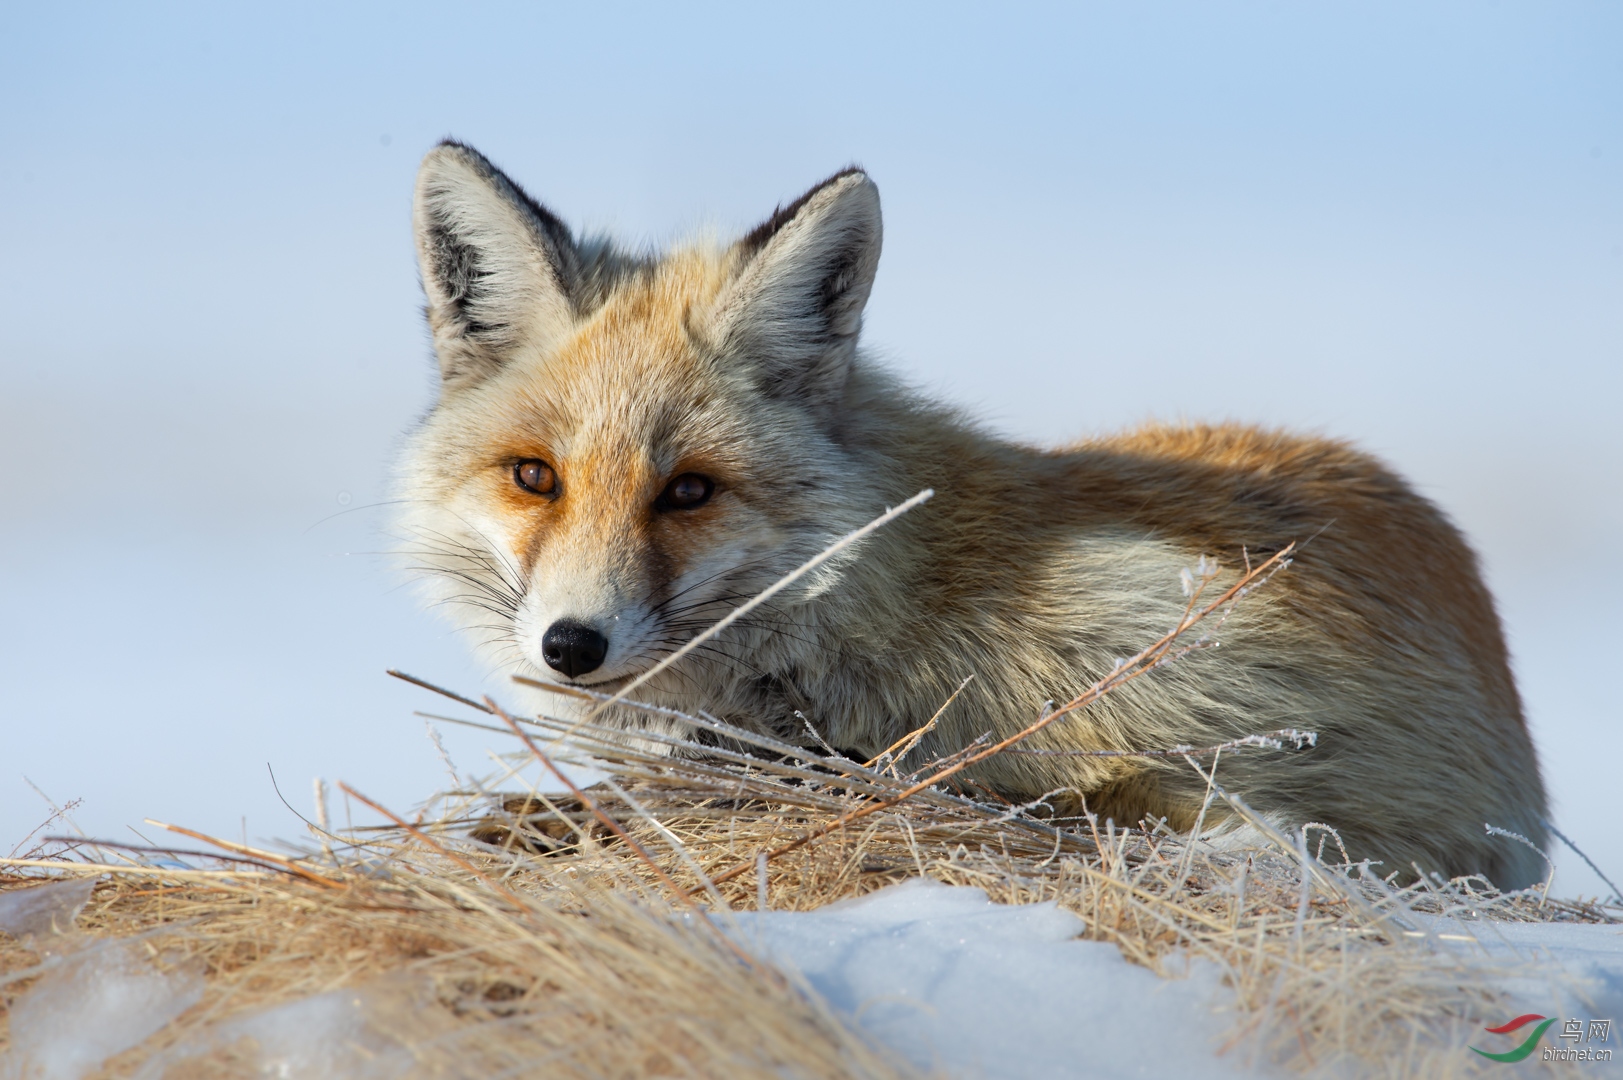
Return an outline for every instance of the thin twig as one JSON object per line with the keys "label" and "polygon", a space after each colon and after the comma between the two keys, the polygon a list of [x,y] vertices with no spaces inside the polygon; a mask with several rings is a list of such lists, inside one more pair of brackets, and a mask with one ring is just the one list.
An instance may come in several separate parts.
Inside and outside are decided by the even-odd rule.
{"label": "thin twig", "polygon": [[625,698],[634,690],[664,670],[805,575],[825,563],[836,554],[933,497],[933,490],[925,489],[861,527],[842,537],[709,627],[662,660],[631,680],[588,714],[588,719]]}
{"label": "thin twig", "polygon": [[690,892],[677,885],[644,848],[634,839],[582,789],[572,781],[517,723],[514,719],[491,698],[487,697],[488,710],[504,721],[513,733],[518,736],[532,755],[602,824],[628,845],[632,850],[678,898],[691,905],[695,902]]}
{"label": "thin twig", "polygon": [[[1290,544],[1250,571],[1209,605],[1192,615],[1186,615],[1175,628],[1095,683],[1065,705],[1044,715],[1031,725],[995,744],[933,773],[891,797],[871,801],[766,853],[769,860],[791,852],[870,814],[895,807],[914,795],[936,785],[969,767],[1013,746],[1048,726],[1061,717],[1077,710],[1155,668],[1166,658],[1173,644],[1189,629],[1226,604],[1236,599],[1274,567],[1285,565],[1295,545]],[[712,877],[718,885],[751,869],[751,863],[741,863]]]}
{"label": "thin twig", "polygon": [[350,888],[346,883],[315,872],[299,864],[295,861],[273,853],[218,838],[190,829],[150,819],[145,819],[147,824],[196,839],[222,849],[274,864],[285,871],[330,888],[341,889]]}
{"label": "thin twig", "polygon": [[706,926],[713,930],[724,945],[749,967],[758,968],[760,963],[746,953],[715,924],[689,891],[682,888],[664,871],[646,850],[591,798],[569,778],[517,723],[488,695],[485,700],[491,712],[503,720],[536,759],[578,799],[597,819],[624,841],[639,858],[671,892],[688,905]]}
{"label": "thin twig", "polygon": [[383,806],[358,792],[341,780],[337,786],[347,794],[393,822],[395,826],[402,829],[430,849],[473,875],[515,906],[525,910],[529,906],[523,897],[507,888],[471,862],[440,844],[419,828]]}
{"label": "thin twig", "polygon": [[875,768],[879,762],[889,757],[889,761],[882,771],[889,771],[893,776],[898,775],[899,766],[902,759],[917,746],[918,742],[927,734],[934,730],[939,720],[948,708],[975,677],[973,673],[964,679],[947,699],[925,724],[899,739],[873,759],[864,764],[869,768]]}

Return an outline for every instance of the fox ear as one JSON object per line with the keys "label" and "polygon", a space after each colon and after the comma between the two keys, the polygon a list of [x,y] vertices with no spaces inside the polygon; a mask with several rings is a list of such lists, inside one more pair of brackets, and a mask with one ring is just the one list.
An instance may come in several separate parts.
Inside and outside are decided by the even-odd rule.
{"label": "fox ear", "polygon": [[414,198],[414,230],[430,326],[446,386],[470,385],[492,374],[518,347],[546,347],[566,334],[575,315],[570,293],[578,274],[578,254],[568,228],[479,153],[459,143],[446,141],[428,153],[419,169]]}
{"label": "fox ear", "polygon": [[763,387],[771,394],[825,405],[836,399],[843,388],[880,256],[882,227],[878,189],[861,169],[850,168],[835,174],[774,214],[735,245],[736,270],[712,309],[708,328],[713,342],[724,352],[754,364]]}

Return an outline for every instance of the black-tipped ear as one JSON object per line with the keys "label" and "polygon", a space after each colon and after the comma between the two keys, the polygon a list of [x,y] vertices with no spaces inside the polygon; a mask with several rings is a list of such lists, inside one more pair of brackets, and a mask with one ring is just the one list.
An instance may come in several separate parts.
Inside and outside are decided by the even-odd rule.
{"label": "black-tipped ear", "polygon": [[448,385],[467,385],[487,377],[517,349],[547,347],[567,333],[575,314],[570,294],[578,274],[578,252],[568,229],[478,152],[449,140],[428,153],[419,169],[414,200],[414,228],[428,316],[443,377]]}
{"label": "black-tipped ear", "polygon": [[705,328],[717,348],[752,365],[768,393],[818,403],[832,402],[843,388],[878,264],[882,242],[882,225],[878,189],[863,171],[853,168],[835,174],[771,217],[734,246],[737,268],[712,309]]}

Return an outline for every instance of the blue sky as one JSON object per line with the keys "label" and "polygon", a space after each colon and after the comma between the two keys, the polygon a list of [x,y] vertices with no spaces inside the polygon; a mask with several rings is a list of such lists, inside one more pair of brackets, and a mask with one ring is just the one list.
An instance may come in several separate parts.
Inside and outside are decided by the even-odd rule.
{"label": "blue sky", "polygon": [[[847,161],[868,167],[885,199],[886,252],[867,321],[870,346],[909,377],[1015,437],[1048,443],[1153,417],[1238,418],[1354,438],[1397,465],[1468,530],[1497,590],[1563,828],[1623,875],[1612,778],[1623,740],[1610,684],[1623,645],[1616,543],[1623,517],[1623,8],[1613,3],[1445,4],[690,7],[617,5],[7,6],[0,45],[0,297],[0,670],[0,841],[44,816],[22,773],[58,800],[84,796],[80,823],[105,834],[148,815],[269,836],[297,829],[263,778],[269,760],[302,808],[311,775],[341,777],[402,805],[429,793],[443,768],[410,713],[426,703],[377,674],[390,664],[471,686],[479,673],[380,562],[378,500],[398,438],[431,399],[432,379],[409,236],[410,181],[421,153],[446,134],[474,143],[570,221],[642,243],[743,228]],[[452,737],[459,766],[477,768],[482,745]],[[1563,884],[1596,888],[1563,862]]]}

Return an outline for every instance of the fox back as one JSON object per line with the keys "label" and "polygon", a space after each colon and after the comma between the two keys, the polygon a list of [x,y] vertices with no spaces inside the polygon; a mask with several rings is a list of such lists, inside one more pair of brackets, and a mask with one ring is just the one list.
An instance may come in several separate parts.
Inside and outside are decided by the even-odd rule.
{"label": "fox back", "polygon": [[[642,256],[575,234],[473,149],[447,142],[427,155],[419,176],[413,218],[441,383],[440,399],[411,438],[401,472],[403,550],[492,665],[612,693],[844,534],[927,487],[933,500],[858,543],[637,687],[636,697],[804,743],[808,724],[835,747],[870,758],[926,722],[970,674],[974,677],[914,752],[920,761],[1025,728],[1049,700],[1067,700],[1177,624],[1187,604],[1180,573],[1204,556],[1221,566],[1216,586],[1294,541],[1301,545],[1290,570],[1235,608],[1219,630],[1220,645],[1150,673],[1031,737],[1028,748],[1054,751],[1204,746],[1291,726],[1319,733],[1313,749],[1223,756],[1220,780],[1270,820],[1290,829],[1315,821],[1336,827],[1353,858],[1378,860],[1377,872],[1479,874],[1508,889],[1541,877],[1538,855],[1486,833],[1490,823],[1544,844],[1545,795],[1494,609],[1468,545],[1441,512],[1378,462],[1339,442],[1234,426],[1153,427],[1051,451],[1009,444],[905,388],[857,349],[863,312],[877,268],[882,234],[878,189],[861,170],[840,171],[730,245],[700,244]],[[1094,757],[1003,753],[976,765],[972,778],[1009,798],[1193,828],[1206,784],[1178,758]],[[628,711],[618,722],[682,730]]]}

